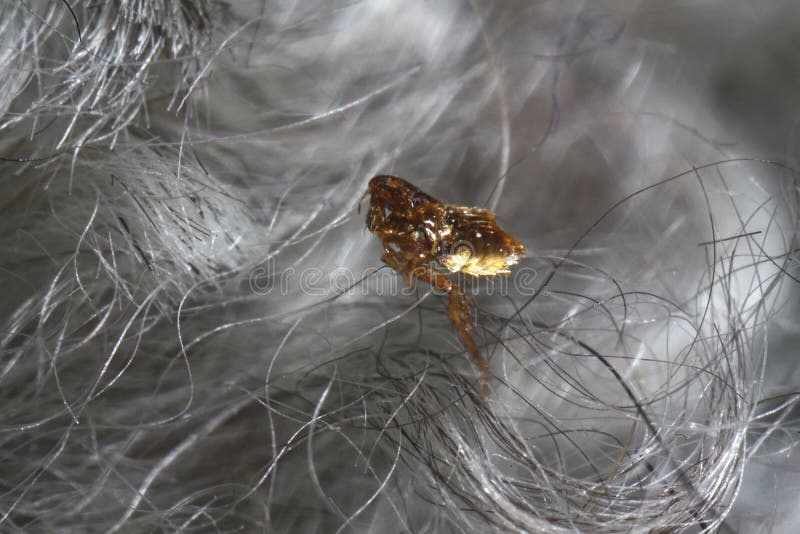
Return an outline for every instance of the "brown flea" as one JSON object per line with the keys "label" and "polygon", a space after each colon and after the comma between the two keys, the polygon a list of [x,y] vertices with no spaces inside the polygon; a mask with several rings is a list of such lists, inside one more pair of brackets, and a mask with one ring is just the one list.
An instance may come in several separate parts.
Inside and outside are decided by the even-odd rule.
{"label": "brown flea", "polygon": [[516,264],[524,253],[524,246],[496,224],[494,214],[484,209],[448,205],[425,193],[402,178],[380,174],[371,179],[365,194],[371,196],[366,221],[367,228],[380,239],[384,249],[381,259],[401,275],[408,286],[412,277],[428,283],[432,286],[447,293],[449,297],[448,314],[462,342],[471,355],[480,372],[481,390],[484,402],[488,401],[488,364],[480,354],[471,333],[472,325],[468,300],[459,286],[432,266],[433,261],[448,272],[487,277],[509,273],[512,265]]}

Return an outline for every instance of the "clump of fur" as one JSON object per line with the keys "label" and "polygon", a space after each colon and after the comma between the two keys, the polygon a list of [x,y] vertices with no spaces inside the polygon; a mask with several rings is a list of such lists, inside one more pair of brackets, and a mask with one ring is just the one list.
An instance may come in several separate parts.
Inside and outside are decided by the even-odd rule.
{"label": "clump of fur", "polygon": [[[19,132],[39,140],[52,139],[51,151],[99,143],[113,146],[133,123],[140,121],[143,108],[148,101],[165,99],[172,105],[198,74],[208,51],[214,13],[219,10],[217,4],[204,0],[184,2],[157,0],[120,0],[109,2],[75,2],[71,8],[67,2],[32,3],[8,2],[3,3],[3,27],[4,53],[0,59],[0,69],[9,74],[0,85],[0,109],[5,112],[0,124],[0,131]],[[153,94],[168,89],[168,93]]]}
{"label": "clump of fur", "polygon": [[[65,3],[31,4],[8,1],[0,18],[0,122],[3,178],[0,187],[3,298],[0,302],[0,524],[10,529],[57,531],[245,530],[278,532],[709,531],[741,518],[735,496],[753,486],[742,477],[755,455],[787,451],[796,445],[789,417],[798,399],[769,378],[776,318],[791,317],[792,253],[798,249],[798,194],[790,166],[750,157],[757,140],[728,132],[705,91],[720,79],[739,79],[736,61],[715,74],[707,65],[727,65],[707,43],[728,42],[730,23],[718,34],[674,31],[709,14],[650,11],[648,2],[622,12],[568,3],[483,6],[476,3],[291,3],[137,0],[73,3],[77,27]],[[491,205],[500,223],[530,251],[502,283],[461,279],[475,307],[473,331],[491,370],[489,403],[481,401],[473,368],[447,318],[445,301],[423,284],[409,289],[379,261],[380,249],[356,208],[370,177],[383,172],[403,176],[450,204]],[[734,22],[741,8],[724,3]]]}

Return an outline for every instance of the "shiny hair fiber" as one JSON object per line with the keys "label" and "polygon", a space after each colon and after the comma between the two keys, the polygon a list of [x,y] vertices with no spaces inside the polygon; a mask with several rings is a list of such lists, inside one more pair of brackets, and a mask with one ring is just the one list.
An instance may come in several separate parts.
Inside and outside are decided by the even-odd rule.
{"label": "shiny hair fiber", "polygon": [[[0,0],[0,530],[11,532],[798,532],[798,452],[800,238],[797,19],[795,2],[707,1],[334,1]],[[482,398],[479,372],[448,318],[447,298],[424,282],[408,280],[381,262],[381,242],[367,230],[359,203],[375,175],[397,175],[447,205],[485,208],[526,250],[510,273],[491,277],[449,275],[467,296],[471,333],[488,369],[488,393]]]}

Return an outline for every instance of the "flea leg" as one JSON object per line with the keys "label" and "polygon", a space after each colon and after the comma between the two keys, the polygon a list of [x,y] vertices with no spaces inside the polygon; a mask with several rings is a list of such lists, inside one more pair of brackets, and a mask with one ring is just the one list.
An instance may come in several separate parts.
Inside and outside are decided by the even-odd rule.
{"label": "flea leg", "polygon": [[488,404],[488,365],[486,361],[480,354],[471,333],[472,327],[468,301],[465,294],[450,279],[426,265],[420,265],[412,270],[411,275],[418,279],[426,282],[440,290],[447,292],[449,297],[448,310],[448,315],[456,330],[462,343],[471,355],[480,373],[481,394],[484,404]]}

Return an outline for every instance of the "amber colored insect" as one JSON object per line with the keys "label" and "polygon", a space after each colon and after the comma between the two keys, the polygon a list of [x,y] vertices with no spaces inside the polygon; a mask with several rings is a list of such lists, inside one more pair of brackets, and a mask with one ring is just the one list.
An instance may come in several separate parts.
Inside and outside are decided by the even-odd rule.
{"label": "amber colored insect", "polygon": [[469,352],[480,372],[481,393],[485,403],[488,399],[488,364],[479,352],[471,333],[472,324],[467,297],[457,284],[432,266],[437,264],[451,273],[461,273],[473,276],[486,277],[508,274],[512,265],[516,264],[524,253],[524,246],[496,224],[494,214],[485,209],[448,205],[427,194],[403,179],[395,176],[379,175],[371,179],[365,194],[371,196],[366,221],[367,228],[381,240],[384,251],[380,259],[402,276],[408,286],[412,277],[425,282],[449,295],[448,315],[465,347]]}

